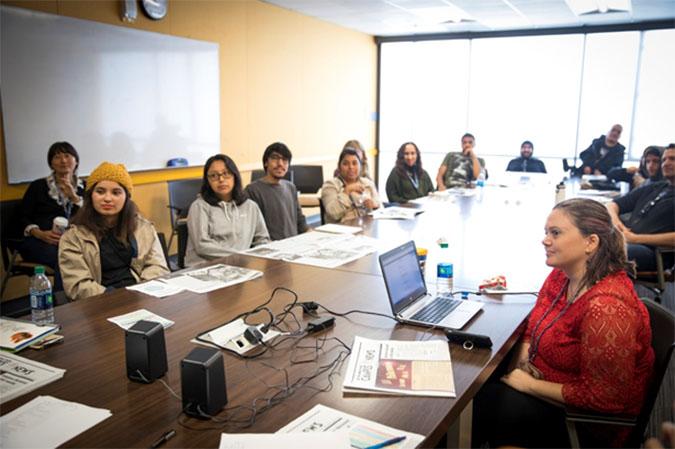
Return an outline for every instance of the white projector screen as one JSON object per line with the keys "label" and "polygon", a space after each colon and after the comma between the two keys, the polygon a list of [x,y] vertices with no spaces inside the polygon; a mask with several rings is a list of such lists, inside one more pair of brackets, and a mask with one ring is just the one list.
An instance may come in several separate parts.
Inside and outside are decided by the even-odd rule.
{"label": "white projector screen", "polygon": [[170,158],[184,157],[192,167],[202,165],[208,157],[220,151],[219,44],[176,37],[9,7],[0,6],[0,87],[9,183],[32,181],[49,173],[46,157],[49,146],[56,141],[67,141],[73,144],[80,155],[79,175],[86,175],[102,161],[121,162],[131,171],[164,168]]}

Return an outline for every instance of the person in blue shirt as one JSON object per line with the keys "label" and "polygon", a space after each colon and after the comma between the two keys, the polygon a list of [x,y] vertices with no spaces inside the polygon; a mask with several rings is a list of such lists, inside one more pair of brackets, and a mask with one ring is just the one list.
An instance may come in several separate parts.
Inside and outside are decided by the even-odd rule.
{"label": "person in blue shirt", "polygon": [[533,143],[527,140],[522,143],[520,152],[521,156],[510,161],[506,170],[516,172],[527,172],[546,173],[545,164],[540,160],[532,156],[533,152]]}

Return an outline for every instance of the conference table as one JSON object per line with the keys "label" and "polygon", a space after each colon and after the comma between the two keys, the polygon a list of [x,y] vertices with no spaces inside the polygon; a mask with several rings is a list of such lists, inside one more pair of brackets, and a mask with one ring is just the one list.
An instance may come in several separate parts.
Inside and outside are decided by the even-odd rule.
{"label": "conference table", "polygon": [[[293,290],[301,301],[315,301],[338,313],[355,309],[392,315],[375,253],[334,269],[316,267],[237,254],[216,261],[262,271],[265,275],[255,280],[203,294],[184,292],[162,299],[124,289],[60,306],[55,311],[57,323],[61,324],[65,342],[42,351],[25,350],[19,355],[67,370],[63,378],[2,405],[3,416],[41,394],[112,411],[111,417],[65,443],[63,447],[148,447],[163,433],[173,428],[177,433],[164,447],[218,447],[221,433],[273,433],[318,404],[425,436],[422,447],[433,447],[442,439],[485,382],[517,342],[535,298],[529,294],[490,297],[471,295],[469,300],[483,301],[483,310],[462,330],[491,336],[493,348],[466,350],[458,345],[450,344],[456,398],[343,394],[340,389],[347,362],[340,364],[334,376],[319,376],[272,407],[257,414],[249,427],[225,419],[232,414],[226,410],[217,416],[226,422],[211,422],[181,416],[182,404],[162,383],[140,384],[126,377],[124,331],[106,319],[143,308],[175,322],[165,333],[169,370],[162,379],[180,395],[180,362],[196,345],[189,341],[200,333],[220,325],[266,301],[276,286]],[[422,199],[415,207],[422,211],[414,220],[376,220],[363,216],[350,224],[362,226],[365,233],[392,247],[411,239],[430,250],[427,280],[433,280],[432,255],[437,238],[447,238],[455,267],[455,290],[476,291],[481,279],[503,273],[514,290],[536,292],[550,269],[544,265],[544,253],[540,244],[545,219],[553,203],[553,192],[536,186],[489,187]],[[315,372],[318,367],[335,359],[342,347],[335,337],[350,346],[355,335],[373,339],[414,340],[445,339],[441,331],[399,324],[386,317],[352,313],[349,317],[337,317],[334,328],[305,338],[305,343],[327,338],[314,363],[290,364],[290,349],[281,348],[268,353],[260,359],[244,360],[224,351],[228,407],[251,405],[255,400],[279,392],[267,386],[284,383],[283,367],[292,381]],[[275,295],[270,307],[278,314],[294,297],[283,291]],[[297,307],[296,313],[304,322],[308,320]]]}

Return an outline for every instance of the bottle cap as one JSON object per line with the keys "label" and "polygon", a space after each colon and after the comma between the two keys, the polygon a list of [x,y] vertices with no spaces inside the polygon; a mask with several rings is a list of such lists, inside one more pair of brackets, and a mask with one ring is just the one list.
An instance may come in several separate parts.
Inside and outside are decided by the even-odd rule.
{"label": "bottle cap", "polygon": [[44,274],[45,272],[45,267],[41,265],[36,265],[34,269],[34,274]]}
{"label": "bottle cap", "polygon": [[448,248],[449,246],[450,245],[446,242],[440,242],[439,244],[440,248]]}
{"label": "bottle cap", "polygon": [[429,251],[425,248],[418,248],[416,249],[417,255],[418,257],[423,256],[427,256],[428,252]]}

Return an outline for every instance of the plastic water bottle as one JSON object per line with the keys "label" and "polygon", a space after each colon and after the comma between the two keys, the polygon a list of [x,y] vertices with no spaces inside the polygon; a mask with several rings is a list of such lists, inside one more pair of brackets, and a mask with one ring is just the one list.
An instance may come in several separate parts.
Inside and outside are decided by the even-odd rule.
{"label": "plastic water bottle", "polygon": [[479,174],[476,182],[476,186],[480,188],[484,187],[486,179],[486,178],[484,170],[481,170]]}
{"label": "plastic water bottle", "polygon": [[45,270],[44,266],[37,265],[34,270],[34,275],[31,279],[30,284],[30,293],[32,321],[36,324],[54,324],[54,306],[52,292],[52,288],[49,280],[45,274]]}
{"label": "plastic water bottle", "polygon": [[557,204],[565,200],[566,198],[566,187],[564,182],[562,182],[557,185],[556,184],[555,204]]}
{"label": "plastic water bottle", "polygon": [[453,285],[453,275],[454,269],[450,259],[448,243],[443,241],[439,243],[440,248],[438,252],[437,264],[436,291],[437,295],[443,295],[452,293]]}

